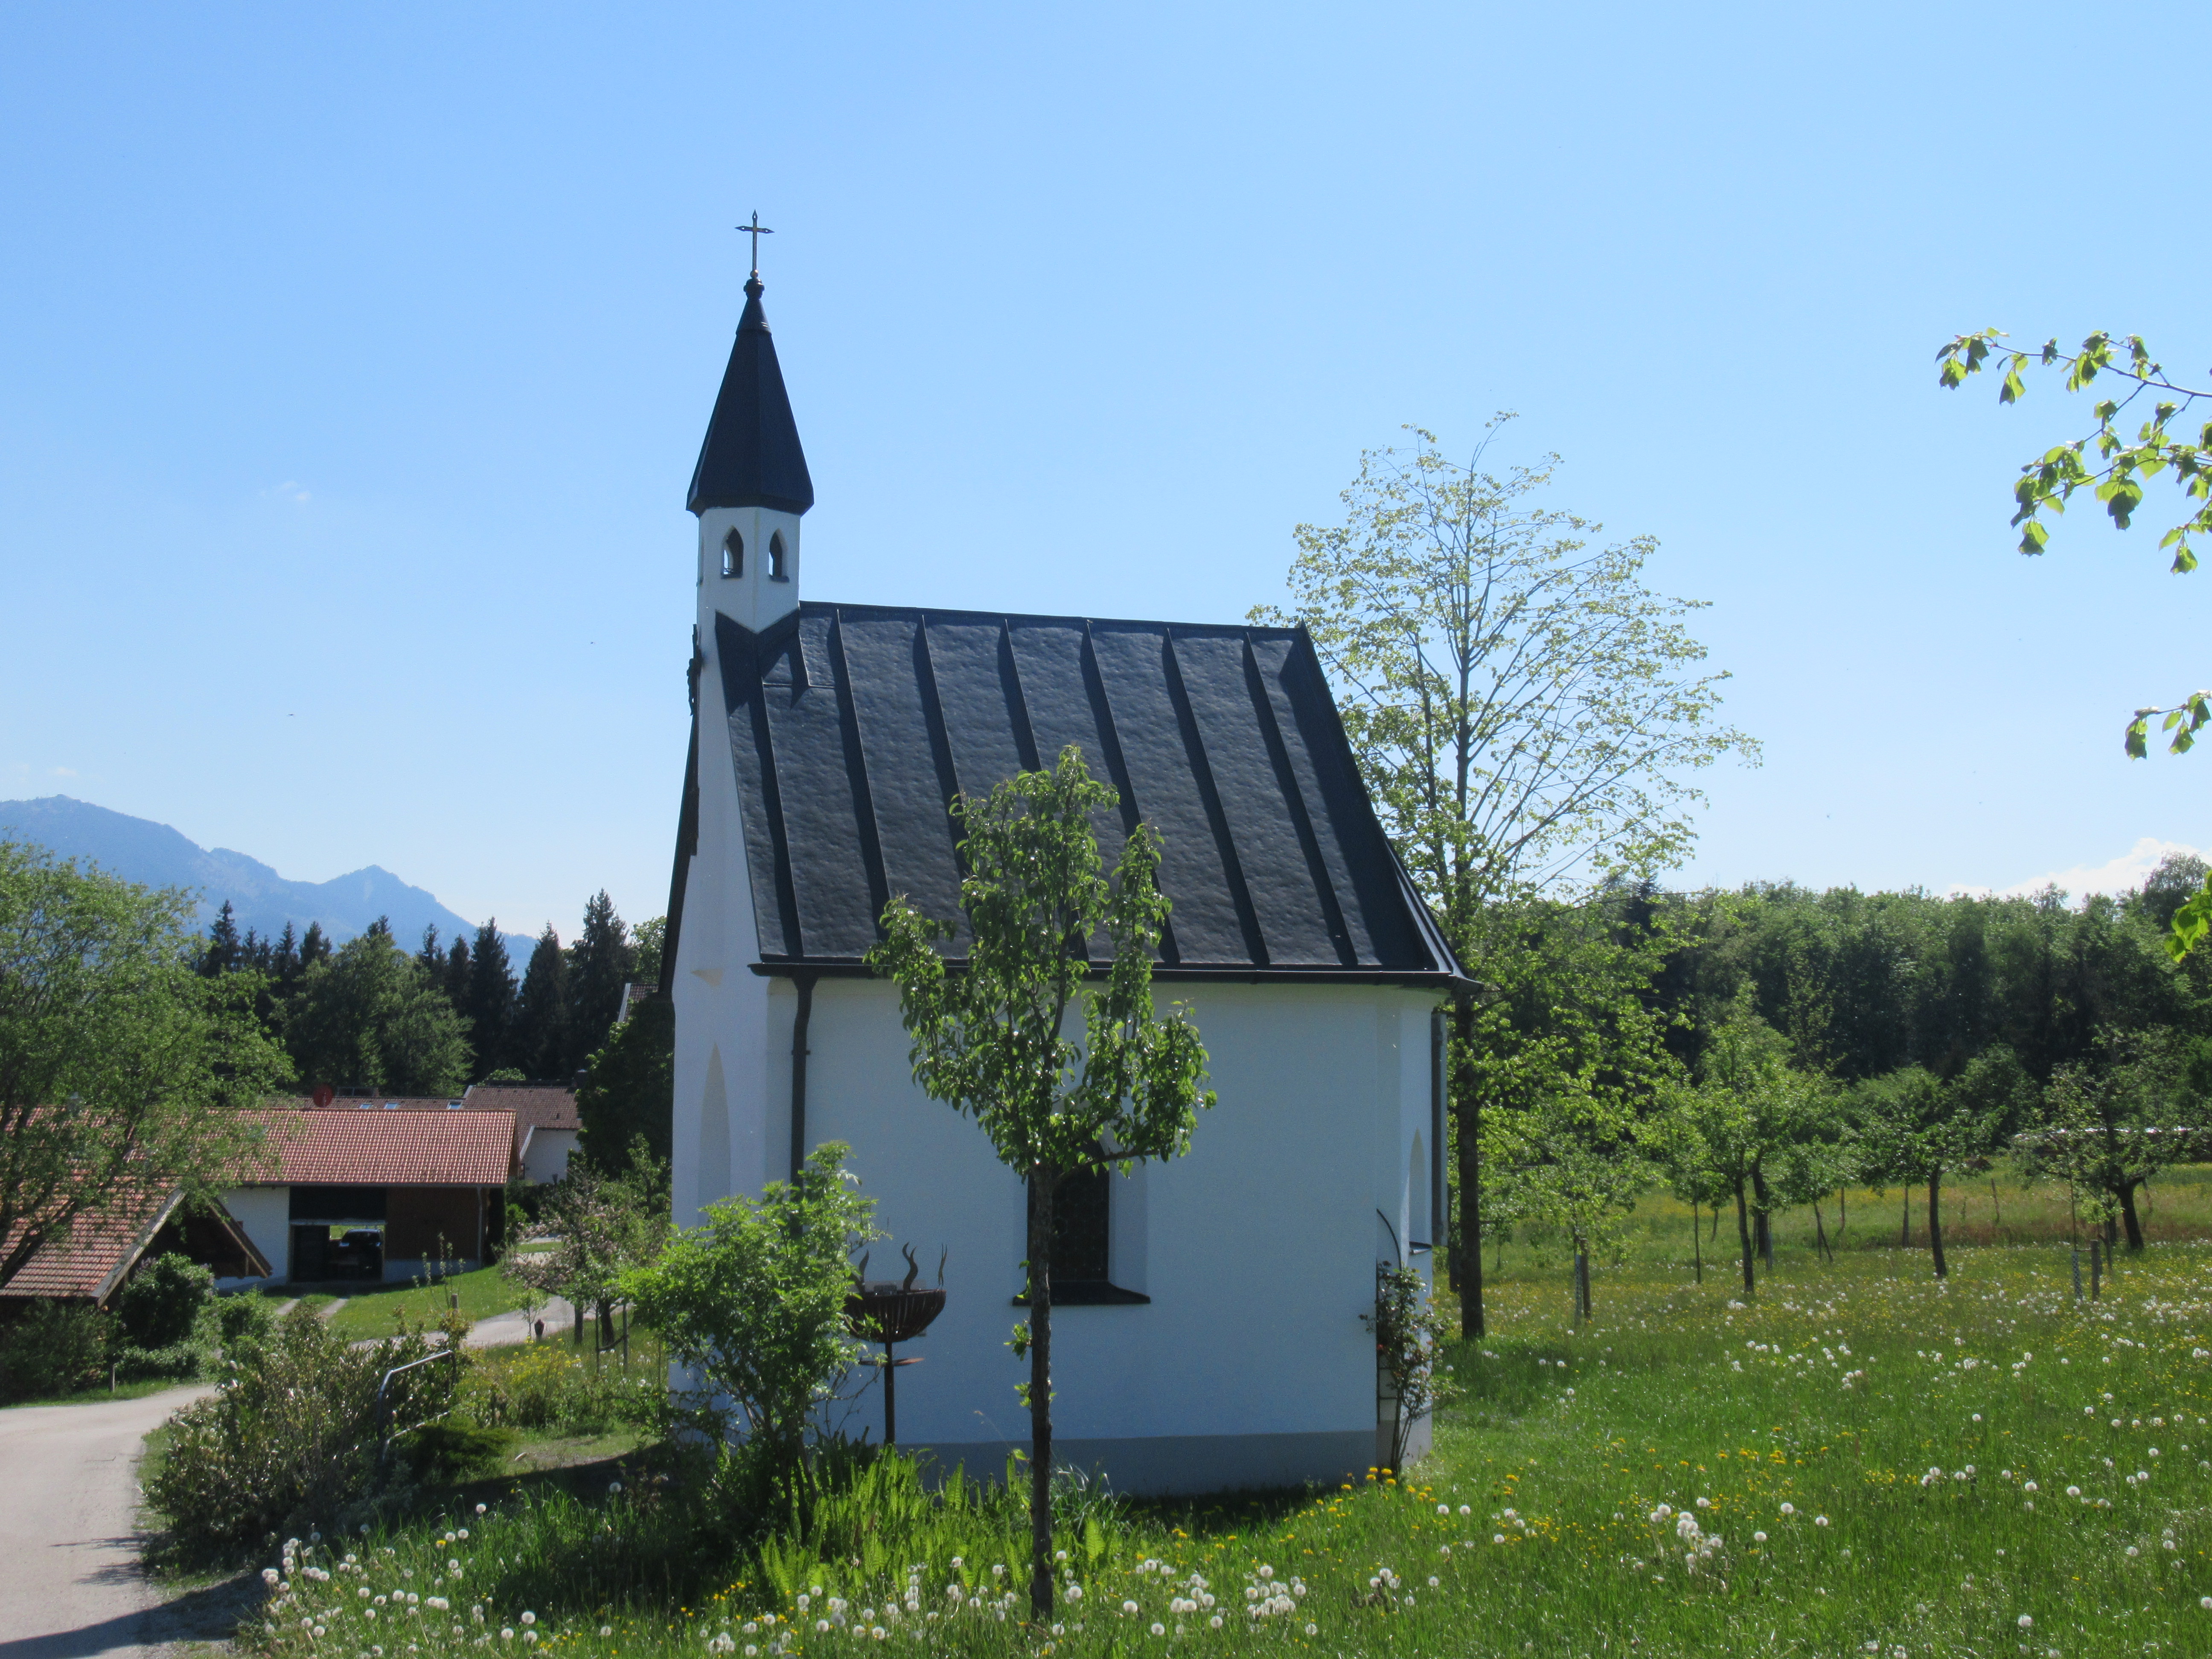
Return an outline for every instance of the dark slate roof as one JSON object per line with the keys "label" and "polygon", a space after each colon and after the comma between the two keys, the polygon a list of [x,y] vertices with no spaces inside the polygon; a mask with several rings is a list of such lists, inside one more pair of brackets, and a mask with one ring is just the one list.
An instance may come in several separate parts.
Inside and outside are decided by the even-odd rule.
{"label": "dark slate roof", "polygon": [[803,514],[814,504],[813,489],[760,299],[763,289],[756,275],[744,286],[747,301],[689,491],[687,507],[696,514],[712,507],[760,506]]}
{"label": "dark slate roof", "polygon": [[[945,809],[957,791],[981,794],[1017,771],[1048,766],[1072,743],[1121,795],[1118,821],[1099,824],[1109,859],[1140,817],[1163,838],[1162,886],[1174,903],[1159,965],[1163,976],[1202,974],[1325,975],[1440,983],[1461,972],[1376,820],[1310,641],[1298,630],[807,604],[759,635],[722,617],[716,635],[764,968],[851,968],[876,940],[886,900],[901,892],[929,915],[957,919],[957,825]],[[714,731],[710,694],[702,687],[701,739]]]}

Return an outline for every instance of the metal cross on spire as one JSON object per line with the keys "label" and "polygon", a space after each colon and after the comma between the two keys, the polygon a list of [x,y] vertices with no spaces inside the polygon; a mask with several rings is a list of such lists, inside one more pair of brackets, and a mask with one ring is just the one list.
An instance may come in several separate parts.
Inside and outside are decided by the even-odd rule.
{"label": "metal cross on spire", "polygon": [[756,210],[750,216],[750,222],[735,227],[743,234],[749,234],[752,239],[751,250],[751,275],[757,278],[758,274],[758,236],[775,234],[771,228],[758,225],[758,215]]}

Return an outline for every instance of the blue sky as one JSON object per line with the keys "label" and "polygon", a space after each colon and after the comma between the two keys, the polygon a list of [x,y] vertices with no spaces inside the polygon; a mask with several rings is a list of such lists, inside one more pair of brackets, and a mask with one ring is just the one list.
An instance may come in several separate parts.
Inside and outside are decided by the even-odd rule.
{"label": "blue sky", "polygon": [[2012,469],[2080,418],[2051,387],[2019,410],[1935,389],[1931,355],[1954,331],[1995,323],[2026,339],[2136,329],[2179,372],[2212,362],[2201,279],[2212,230],[2165,198],[2212,19],[2168,12],[2141,59],[2075,52],[2088,15],[2070,5],[1389,6],[12,7],[0,19],[0,798],[61,792],[161,821],[310,880],[379,861],[473,918],[568,931],[602,884],[633,918],[663,908],[682,763],[693,541],[682,496],[740,304],[745,214],[763,213],[767,302],[818,491],[808,526],[809,598],[1219,621],[1280,594],[1293,524],[1330,515],[1362,450],[1418,422],[1465,446],[1493,410],[1517,410],[1517,442],[1565,456],[1556,502],[1661,542],[1655,584],[1713,603],[1698,626],[1766,764],[1716,774],[1689,881],[1994,886],[2107,865],[2145,841],[2203,846],[2212,755],[2129,765],[2118,744],[2126,711],[2208,678],[2189,646],[2212,575],[2166,576],[2151,532],[2117,536],[2077,510],[2041,562],[2017,558],[2005,521]]}

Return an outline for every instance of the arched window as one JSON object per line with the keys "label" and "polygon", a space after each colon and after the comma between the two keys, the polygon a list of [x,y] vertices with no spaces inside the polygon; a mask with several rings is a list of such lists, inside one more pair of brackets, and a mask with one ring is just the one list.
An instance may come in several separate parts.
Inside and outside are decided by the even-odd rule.
{"label": "arched window", "polygon": [[726,578],[741,576],[743,573],[744,554],[744,543],[740,532],[733,527],[726,537],[721,550],[721,574]]}
{"label": "arched window", "polygon": [[785,545],[780,532],[772,532],[769,552],[769,566],[768,574],[771,580],[788,580]]}

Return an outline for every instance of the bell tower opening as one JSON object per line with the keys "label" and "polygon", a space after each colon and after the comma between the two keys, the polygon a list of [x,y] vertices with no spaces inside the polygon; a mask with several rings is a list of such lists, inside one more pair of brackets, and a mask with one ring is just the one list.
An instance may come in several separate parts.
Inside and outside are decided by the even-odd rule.
{"label": "bell tower opening", "polygon": [[779,531],[771,533],[769,549],[769,580],[781,581],[789,580],[785,544],[782,534]]}
{"label": "bell tower opening", "polygon": [[726,578],[737,578],[744,575],[744,541],[740,532],[733,527],[728,532],[721,544],[720,574]]}

